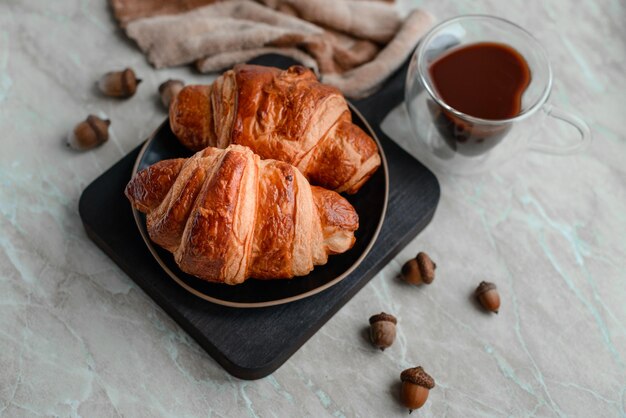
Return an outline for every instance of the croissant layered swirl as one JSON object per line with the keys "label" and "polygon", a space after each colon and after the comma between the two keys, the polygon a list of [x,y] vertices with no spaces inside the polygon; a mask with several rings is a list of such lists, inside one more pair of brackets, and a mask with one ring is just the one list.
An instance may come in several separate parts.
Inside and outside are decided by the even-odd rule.
{"label": "croissant layered swirl", "polygon": [[286,163],[270,159],[262,160],[247,147],[232,144],[225,149],[206,148],[188,159],[174,159],[161,161],[135,174],[124,191],[134,207],[147,215],[147,228],[150,238],[156,243],[174,254],[175,261],[183,271],[208,281],[238,284],[250,277],[261,279],[275,279],[306,275],[317,265],[326,264],[328,255],[346,252],[355,242],[354,232],[358,227],[358,216],[348,201],[335,192],[311,185],[296,168]]}
{"label": "croissant layered swirl", "polygon": [[311,183],[339,192],[356,193],[380,165],[381,161],[377,146],[373,139],[352,122],[351,114],[346,101],[338,89],[319,82],[312,71],[300,66],[293,66],[286,70],[269,67],[250,65],[239,65],[218,77],[212,85],[194,85],[185,87],[178,95],[170,108],[170,121],[173,132],[186,147],[196,151],[203,149],[207,146],[225,148],[230,144],[246,145],[261,157],[284,161],[297,167]]}

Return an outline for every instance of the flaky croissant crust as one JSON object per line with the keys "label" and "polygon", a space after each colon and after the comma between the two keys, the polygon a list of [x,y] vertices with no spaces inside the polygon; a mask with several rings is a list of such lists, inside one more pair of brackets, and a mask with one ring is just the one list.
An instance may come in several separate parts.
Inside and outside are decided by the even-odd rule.
{"label": "flaky croissant crust", "polygon": [[348,201],[335,192],[311,185],[296,168],[286,163],[274,160],[262,160],[247,147],[232,145],[225,149],[207,148],[188,159],[177,159],[161,161],[137,173],[127,185],[125,192],[134,207],[147,215],[147,228],[150,238],[156,243],[174,254],[175,260],[181,270],[205,280],[237,285],[250,277],[262,279],[275,279],[306,275],[317,265],[326,264],[328,255],[348,251],[355,242],[354,232],[358,227],[358,216]]}
{"label": "flaky croissant crust", "polygon": [[339,192],[356,193],[380,165],[381,161],[377,146],[373,139],[352,122],[351,114],[346,101],[338,89],[319,82],[311,71],[301,66],[293,66],[286,70],[254,65],[239,65],[217,78],[212,85],[194,85],[185,87],[176,98],[170,108],[170,122],[173,131],[183,144],[193,150],[200,150],[208,146],[224,148],[231,144],[246,145],[263,158],[271,158],[286,162],[297,167],[311,183]]}

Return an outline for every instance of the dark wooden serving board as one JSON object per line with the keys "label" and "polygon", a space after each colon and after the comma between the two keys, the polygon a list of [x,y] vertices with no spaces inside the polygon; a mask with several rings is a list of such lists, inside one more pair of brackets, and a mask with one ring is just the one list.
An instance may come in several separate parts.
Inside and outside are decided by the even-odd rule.
{"label": "dark wooden serving board", "polygon": [[[389,166],[390,186],[388,208],[381,232],[372,250],[357,269],[338,284],[316,295],[295,302],[266,308],[244,309],[230,308],[210,303],[187,292],[170,278],[153,258],[138,232],[129,203],[122,193],[132,173],[133,166],[140,149],[136,148],[88,186],[82,194],[79,205],[79,211],[88,236],[109,256],[228,372],[241,379],[257,379],[268,375],[277,369],[347,302],[384,266],[429,223],[433,216],[440,196],[439,184],[432,173],[388,138],[380,129],[380,124],[387,113],[403,100],[403,89],[407,66],[405,64],[379,92],[365,99],[352,102],[369,122],[376,133],[385,151]],[[274,55],[258,58],[253,63],[283,67],[293,64],[290,59]]]}

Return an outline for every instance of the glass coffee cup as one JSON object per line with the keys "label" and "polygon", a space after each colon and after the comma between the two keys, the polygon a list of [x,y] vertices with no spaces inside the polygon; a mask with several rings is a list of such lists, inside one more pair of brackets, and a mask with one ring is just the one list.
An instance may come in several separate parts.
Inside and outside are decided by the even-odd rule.
{"label": "glass coffee cup", "polygon": [[[442,22],[425,35],[412,57],[409,66],[405,88],[405,103],[411,124],[421,152],[419,156],[427,165],[446,172],[465,174],[488,170],[508,160],[526,149],[552,154],[565,155],[581,151],[591,140],[590,130],[585,122],[576,116],[547,103],[552,87],[552,71],[546,51],[530,33],[511,22],[497,17],[481,15],[466,15]],[[506,118],[495,119],[483,118],[464,113],[447,103],[438,90],[430,67],[442,57],[464,47],[495,42],[512,48],[523,57],[530,72],[530,80],[521,97],[521,106],[516,114]],[[537,134],[549,116],[570,124],[579,132],[579,138],[564,145],[536,141]],[[472,99],[478,101],[488,99],[478,92]]]}

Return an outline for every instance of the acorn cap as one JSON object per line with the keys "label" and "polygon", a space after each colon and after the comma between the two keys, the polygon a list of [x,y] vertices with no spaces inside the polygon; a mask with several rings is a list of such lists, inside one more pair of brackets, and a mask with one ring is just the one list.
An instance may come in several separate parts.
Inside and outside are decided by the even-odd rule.
{"label": "acorn cap", "polygon": [[421,366],[411,368],[404,370],[401,374],[401,378],[402,382],[409,382],[426,388],[431,389],[435,386],[435,382],[433,378],[425,372]]}
{"label": "acorn cap", "polygon": [[122,82],[124,90],[130,94],[134,94],[138,84],[139,84],[143,81],[137,78],[133,70],[127,67],[122,73]]}
{"label": "acorn cap", "polygon": [[395,316],[382,312],[379,314],[377,314],[370,317],[369,320],[370,325],[376,322],[382,321],[386,321],[391,322],[394,324],[397,324],[397,320]]}
{"label": "acorn cap", "polygon": [[108,129],[111,123],[109,119],[102,119],[97,116],[91,114],[87,117],[86,121],[96,134],[99,139],[104,140],[108,139],[109,134],[108,133]]}
{"label": "acorn cap", "polygon": [[477,296],[482,294],[488,291],[497,289],[496,285],[494,283],[483,281],[481,281],[475,292]]}
{"label": "acorn cap", "polygon": [[160,94],[163,94],[164,90],[173,85],[176,86],[184,87],[184,83],[182,80],[176,79],[169,79],[159,85],[158,90]]}
{"label": "acorn cap", "polygon": [[422,277],[422,281],[427,284],[431,284],[434,279],[436,265],[430,258],[427,254],[423,252],[419,252],[416,257],[416,260]]}
{"label": "acorn cap", "polygon": [[169,109],[170,106],[175,97],[177,96],[184,87],[184,83],[182,80],[170,79],[159,85],[158,90],[161,102],[166,109]]}

